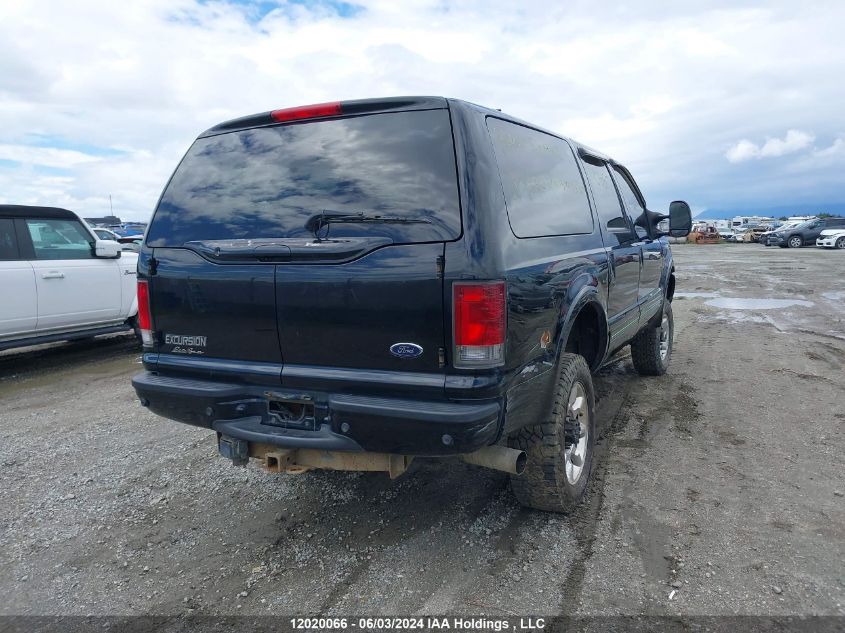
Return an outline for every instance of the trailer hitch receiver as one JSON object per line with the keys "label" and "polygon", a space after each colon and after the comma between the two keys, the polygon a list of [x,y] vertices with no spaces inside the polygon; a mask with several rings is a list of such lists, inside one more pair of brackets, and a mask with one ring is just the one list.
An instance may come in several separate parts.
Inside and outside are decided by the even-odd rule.
{"label": "trailer hitch receiver", "polygon": [[221,456],[232,460],[233,465],[240,466],[246,466],[249,461],[249,445],[246,441],[220,434],[218,436],[218,450]]}

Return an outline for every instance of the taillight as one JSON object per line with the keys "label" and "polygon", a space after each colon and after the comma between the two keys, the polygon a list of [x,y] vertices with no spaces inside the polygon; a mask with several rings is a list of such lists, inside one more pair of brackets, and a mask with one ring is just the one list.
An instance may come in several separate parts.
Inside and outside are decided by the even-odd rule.
{"label": "taillight", "polygon": [[148,282],[145,280],[137,280],[138,323],[141,334],[142,342],[143,346],[153,346],[153,337],[152,332]]}
{"label": "taillight", "polygon": [[270,114],[273,120],[280,122],[296,120],[342,115],[341,102],[332,102],[326,103],[302,106],[272,111]]}
{"label": "taillight", "polygon": [[496,282],[457,282],[453,284],[454,343],[455,347],[454,362],[455,367],[492,367],[504,363],[504,350],[506,321],[505,281]]}

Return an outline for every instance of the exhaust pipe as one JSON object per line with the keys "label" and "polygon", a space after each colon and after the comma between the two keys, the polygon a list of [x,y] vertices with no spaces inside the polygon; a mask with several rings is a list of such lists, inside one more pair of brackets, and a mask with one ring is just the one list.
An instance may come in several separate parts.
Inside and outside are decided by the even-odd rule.
{"label": "exhaust pipe", "polygon": [[485,447],[474,452],[460,455],[461,460],[467,463],[500,471],[511,474],[520,475],[524,472],[527,460],[527,456],[525,452],[520,450],[498,445],[494,445]]}

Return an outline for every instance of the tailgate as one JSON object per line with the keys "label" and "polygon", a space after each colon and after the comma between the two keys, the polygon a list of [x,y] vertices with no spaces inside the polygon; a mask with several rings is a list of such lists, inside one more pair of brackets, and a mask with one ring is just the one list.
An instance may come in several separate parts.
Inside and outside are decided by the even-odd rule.
{"label": "tailgate", "polygon": [[444,344],[442,279],[437,275],[437,267],[443,252],[443,244],[415,244],[382,248],[355,261],[339,265],[317,266],[278,265],[276,275],[276,295],[279,336],[286,364],[286,374],[296,372],[290,365],[303,365],[422,372],[441,371],[440,360]]}

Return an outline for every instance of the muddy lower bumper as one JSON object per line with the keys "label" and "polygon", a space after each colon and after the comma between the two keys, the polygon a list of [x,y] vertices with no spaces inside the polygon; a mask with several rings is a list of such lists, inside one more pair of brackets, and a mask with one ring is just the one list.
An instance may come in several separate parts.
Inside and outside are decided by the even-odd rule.
{"label": "muddy lower bumper", "polygon": [[503,402],[496,400],[470,401],[423,401],[366,395],[294,391],[257,385],[245,385],[161,375],[151,372],[144,372],[133,377],[132,383],[142,404],[158,415],[181,422],[216,430],[220,435],[256,444],[269,445],[287,449],[313,449],[327,451],[362,451],[409,455],[441,455],[471,452],[496,442],[502,425]]}

